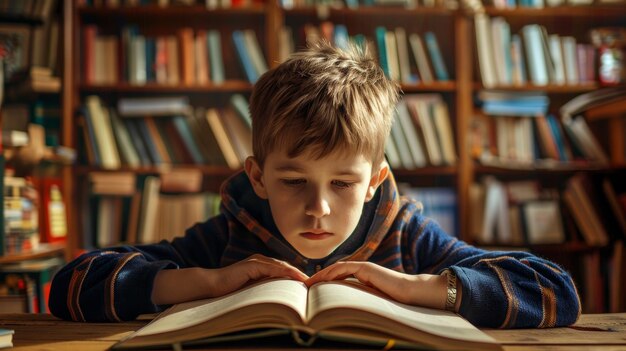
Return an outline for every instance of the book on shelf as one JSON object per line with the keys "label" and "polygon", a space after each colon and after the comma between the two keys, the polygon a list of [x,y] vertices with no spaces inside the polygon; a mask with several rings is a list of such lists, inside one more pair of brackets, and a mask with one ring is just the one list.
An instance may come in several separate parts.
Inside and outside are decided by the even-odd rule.
{"label": "book on shelf", "polygon": [[114,345],[112,349],[127,349],[140,347],[197,344],[284,335],[301,345],[313,345],[317,339],[322,339],[381,346],[389,345],[436,349],[497,350],[501,348],[496,341],[458,315],[451,312],[408,305],[396,302],[376,290],[352,280],[325,282],[307,288],[304,283],[291,280],[276,279],[263,281],[222,297],[179,304],[165,311],[149,324]]}
{"label": "book on shelf", "polygon": [[410,33],[409,36],[409,41],[413,55],[421,81],[426,84],[432,83],[434,79],[434,75],[426,53],[422,39],[420,35],[416,33]]}
{"label": "book on shelf", "polygon": [[0,329],[0,348],[9,348],[13,347],[13,343],[12,340],[14,332],[14,330],[1,328],[3,329]]}
{"label": "book on shelf", "polygon": [[566,205],[571,214],[578,229],[582,235],[585,242],[591,246],[606,246],[609,242],[610,237],[595,204],[597,203],[595,198],[596,194],[593,191],[590,184],[591,180],[584,174],[580,173],[573,176],[567,181],[565,190],[563,192],[563,197]]}
{"label": "book on shelf", "polygon": [[242,165],[241,161],[238,156],[234,146],[231,141],[223,120],[223,116],[219,112],[219,111],[213,108],[209,108],[206,112],[205,118],[214,136],[224,158],[228,166],[232,169],[239,169]]}
{"label": "book on shelf", "polygon": [[54,275],[64,264],[64,260],[59,257],[50,257],[52,258],[27,260],[15,263],[3,264],[0,268],[0,281],[4,281],[12,279],[10,276],[19,277],[27,286],[29,296],[28,307],[28,311],[23,312],[40,313],[49,313],[48,306],[48,301],[51,282]]}
{"label": "book on shelf", "polygon": [[435,33],[431,31],[424,33],[424,40],[426,44],[434,70],[436,79],[440,81],[446,81],[450,79],[449,73],[438,43],[437,38]]}
{"label": "book on shelf", "polygon": [[258,70],[258,61],[256,66],[252,54],[250,51],[251,49],[247,43],[246,36],[245,32],[241,30],[235,30],[232,34],[232,38],[236,52],[238,58],[246,78],[250,83],[255,83],[258,78],[259,78],[260,74]]}
{"label": "book on shelf", "polygon": [[521,221],[526,243],[531,244],[561,244],[565,242],[566,238],[562,223],[559,200],[552,200],[547,200],[529,201],[521,204]]}
{"label": "book on shelf", "polygon": [[458,223],[457,202],[456,192],[453,188],[439,187],[413,187],[405,183],[401,183],[398,185],[401,194],[414,199],[422,204],[424,216],[434,219],[447,234],[458,237],[459,227]]}
{"label": "book on shelf", "polygon": [[39,195],[39,210],[40,232],[40,241],[49,243],[56,242],[63,242],[67,239],[68,223],[67,211],[63,195],[62,186],[62,179],[57,177],[43,176],[39,177],[34,177],[33,181]]}

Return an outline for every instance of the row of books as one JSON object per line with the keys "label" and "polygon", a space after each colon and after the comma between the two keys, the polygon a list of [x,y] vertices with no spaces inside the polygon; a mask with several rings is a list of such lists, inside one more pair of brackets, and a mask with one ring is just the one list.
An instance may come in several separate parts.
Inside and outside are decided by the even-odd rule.
{"label": "row of books", "polygon": [[22,261],[17,263],[6,264],[0,265],[0,310],[4,313],[50,313],[48,306],[48,302],[51,282],[54,275],[63,265],[65,261],[57,256],[52,258]]}
{"label": "row of books", "polygon": [[58,0],[40,0],[22,1],[0,0],[0,13],[4,13],[19,16],[39,18],[45,19],[49,17],[54,10]]}
{"label": "row of books", "polygon": [[596,179],[580,172],[569,178],[561,189],[551,188],[542,188],[538,182],[533,180],[503,182],[492,176],[485,177],[482,182],[473,184],[470,188],[470,199],[471,207],[475,212],[472,218],[470,228],[475,241],[484,244],[524,245],[561,244],[567,241],[578,241],[590,246],[605,247],[609,242],[626,239],[626,189],[618,188],[614,179],[604,178]]}
{"label": "row of books", "polygon": [[3,206],[4,210],[4,227],[1,234],[4,236],[4,247],[0,248],[0,254],[15,254],[38,249],[40,240],[39,229],[39,220],[38,195],[32,183],[28,180],[22,177],[5,176],[3,181],[4,183]]}
{"label": "row of books", "polygon": [[352,9],[356,9],[360,7],[369,7],[373,6],[388,7],[392,6],[397,7],[413,8],[418,7],[440,7],[452,9],[458,8],[458,2],[455,0],[281,0],[280,4],[282,8],[289,9],[301,7],[320,6],[327,6],[337,8],[347,7]]}
{"label": "row of books", "polygon": [[493,6],[499,9],[513,9],[518,7],[527,8],[537,8],[539,9],[547,7],[574,6],[600,4],[617,4],[624,3],[624,0],[516,0],[482,0],[483,4],[489,6]]}
{"label": "row of books", "polygon": [[[107,169],[119,169],[122,165],[133,167],[173,164],[210,164],[238,169],[252,152],[251,122],[248,113],[247,101],[243,96],[236,94],[231,97],[230,105],[220,110],[213,108],[192,108],[185,97],[135,98],[119,99],[117,110],[107,106],[96,96],[87,97],[85,106],[82,107],[78,122],[82,129],[82,139],[85,145],[83,157],[89,164]],[[168,103],[172,109],[167,108]]]}
{"label": "row of books", "polygon": [[416,94],[414,95],[406,95],[396,108],[394,122],[385,149],[388,162],[392,168],[413,169],[430,165],[439,166],[456,164],[457,155],[455,150],[454,135],[451,122],[446,103],[439,94]]}
{"label": "row of books", "polygon": [[543,165],[547,167],[554,167],[579,162],[602,164],[608,164],[608,156],[593,133],[583,115],[559,119],[554,114],[546,114],[548,100],[546,96],[538,93],[513,93],[493,91],[485,92],[478,93],[483,102],[483,113],[476,114],[471,122],[470,133],[471,154],[476,159],[485,164],[507,163],[521,165]]}
{"label": "row of books", "polygon": [[179,169],[157,175],[139,176],[129,172],[94,172],[89,174],[89,196],[86,200],[88,210],[84,211],[83,218],[85,229],[84,248],[107,247],[124,242],[129,244],[152,243],[172,239],[176,236],[182,236],[189,227],[195,223],[204,221],[218,213],[220,199],[217,194],[202,191],[202,173],[194,169]]}
{"label": "row of books", "polygon": [[519,34],[513,34],[507,21],[502,17],[491,18],[485,14],[476,14],[475,19],[475,25],[479,67],[483,85],[487,88],[491,88],[495,86],[521,86],[529,83],[539,86],[544,86],[549,84],[562,85],[574,85],[596,81],[595,61],[596,53],[594,46],[587,44],[577,43],[576,38],[572,36],[561,36],[557,34],[548,34],[546,28],[537,24],[524,25]]}
{"label": "row of books", "polygon": [[436,221],[443,230],[450,235],[459,237],[459,229],[457,205],[457,198],[455,189],[450,187],[414,187],[406,183],[399,183],[398,185],[400,194],[413,199],[421,203],[423,210],[423,215]]}
{"label": "row of books", "polygon": [[25,145],[29,143],[28,128],[30,123],[41,125],[44,129],[46,146],[58,146],[60,143],[60,129],[61,113],[58,103],[53,103],[39,99],[30,104],[16,103],[7,104],[3,105],[0,114],[2,121],[2,127],[3,137],[2,142],[4,146],[16,147]]}
{"label": "row of books", "polygon": [[88,7],[102,7],[113,8],[126,7],[149,6],[157,6],[165,8],[171,6],[195,6],[203,4],[205,5],[207,9],[228,8],[244,8],[256,4],[262,4],[264,0],[80,0],[78,5]]}
{"label": "row of books", "polygon": [[[346,26],[328,21],[322,21],[319,25],[305,24],[302,32],[304,36],[302,42],[315,42],[321,39],[327,41],[340,48],[344,48],[351,42],[361,47],[368,46],[368,50],[377,58],[386,75],[394,80],[405,84],[428,83],[435,81],[446,81],[451,79],[434,32],[430,31],[421,34],[417,33],[407,33],[404,27],[397,27],[391,31],[381,26],[376,28],[374,33],[368,34],[361,33],[350,34]],[[284,27],[279,37],[280,48],[279,59],[284,60],[295,50],[293,30],[289,27]],[[375,38],[374,42],[368,38]]]}
{"label": "row of books", "polygon": [[[89,84],[114,84],[124,81],[134,85],[143,85],[147,83],[154,83],[166,85],[192,85],[221,84],[227,79],[234,79],[239,77],[227,77],[223,61],[222,36],[227,35],[217,30],[197,30],[187,27],[180,28],[174,35],[148,37],[141,34],[137,26],[127,26],[123,28],[121,37],[98,33],[98,26],[88,25],[83,28],[83,37],[84,83]],[[231,33],[233,44],[243,69],[243,77],[252,83],[268,69],[264,55],[254,31],[246,28],[246,30],[236,30]]]}
{"label": "row of books", "polygon": [[41,242],[48,243],[65,241],[67,233],[67,214],[63,198],[60,179],[53,177],[32,177],[27,178],[5,175],[3,183],[3,202],[4,226],[0,236],[0,256],[35,251],[39,248]]}

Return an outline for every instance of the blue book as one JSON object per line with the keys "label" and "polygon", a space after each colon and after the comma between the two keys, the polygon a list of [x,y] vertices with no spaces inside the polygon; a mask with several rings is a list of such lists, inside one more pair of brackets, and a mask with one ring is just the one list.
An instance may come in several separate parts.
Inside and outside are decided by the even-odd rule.
{"label": "blue book", "polygon": [[254,66],[250,55],[246,47],[244,33],[239,30],[235,30],[232,34],[233,40],[238,57],[242,66],[247,79],[251,83],[255,83],[258,78],[258,76]]}
{"label": "blue book", "polygon": [[551,114],[546,117],[546,119],[549,125],[552,133],[554,137],[556,144],[560,160],[563,161],[569,161],[565,148],[563,137],[562,135],[555,116]]}
{"label": "blue book", "polygon": [[185,147],[189,152],[195,164],[204,164],[205,162],[192,134],[192,133],[185,116],[175,116],[172,121],[175,127],[183,142]]}
{"label": "blue book", "polygon": [[220,32],[216,30],[209,30],[207,33],[207,42],[209,54],[210,68],[211,79],[214,84],[219,84],[225,81],[225,75],[223,62],[222,55],[222,49],[220,36]]}
{"label": "blue book", "polygon": [[434,69],[437,80],[442,80],[444,81],[449,80],[449,75],[438,44],[435,34],[432,32],[426,32],[424,36],[427,48],[433,64]]}
{"label": "blue book", "polygon": [[384,27],[380,26],[375,29],[376,44],[378,49],[379,63],[387,77],[390,78],[389,66],[388,63],[386,49],[386,40],[385,42],[386,28]]}
{"label": "blue book", "polygon": [[333,38],[335,46],[341,49],[345,49],[348,47],[349,41],[349,36],[348,31],[345,25],[340,24],[336,24],[334,28]]}
{"label": "blue book", "polygon": [[140,136],[146,147],[146,149],[154,165],[158,165],[164,163],[158,151],[155,143],[151,136],[147,126],[143,118],[137,119],[135,124]]}
{"label": "blue book", "polygon": [[146,82],[156,82],[156,72],[155,68],[156,56],[156,38],[145,38],[145,56],[146,64],[145,62],[146,74]]}

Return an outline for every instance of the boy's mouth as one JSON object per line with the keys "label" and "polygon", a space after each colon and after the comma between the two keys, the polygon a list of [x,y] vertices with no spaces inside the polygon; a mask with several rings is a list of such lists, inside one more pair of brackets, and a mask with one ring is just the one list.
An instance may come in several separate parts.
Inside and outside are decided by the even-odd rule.
{"label": "boy's mouth", "polygon": [[300,233],[301,236],[307,239],[312,240],[322,240],[330,237],[334,235],[333,234],[328,232],[315,230],[317,231],[309,231]]}

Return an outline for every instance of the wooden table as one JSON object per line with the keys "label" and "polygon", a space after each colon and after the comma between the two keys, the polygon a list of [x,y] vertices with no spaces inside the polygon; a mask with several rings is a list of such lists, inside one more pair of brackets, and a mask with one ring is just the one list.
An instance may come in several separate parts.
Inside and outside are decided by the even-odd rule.
{"label": "wooden table", "polygon": [[[78,323],[62,321],[49,315],[37,314],[0,314],[0,328],[6,328],[16,330],[13,338],[14,350],[62,350],[73,351],[105,350],[126,335],[145,325],[147,321],[143,320],[121,323]],[[589,350],[626,350],[626,312],[617,314],[597,314],[583,315],[575,326],[564,328],[542,329],[492,330],[485,329],[486,333],[498,340],[506,351],[538,350],[543,351],[551,350],[558,351],[572,350],[576,351]],[[269,350],[276,349],[256,345],[254,350]],[[231,348],[220,347],[211,350],[222,350]]]}

